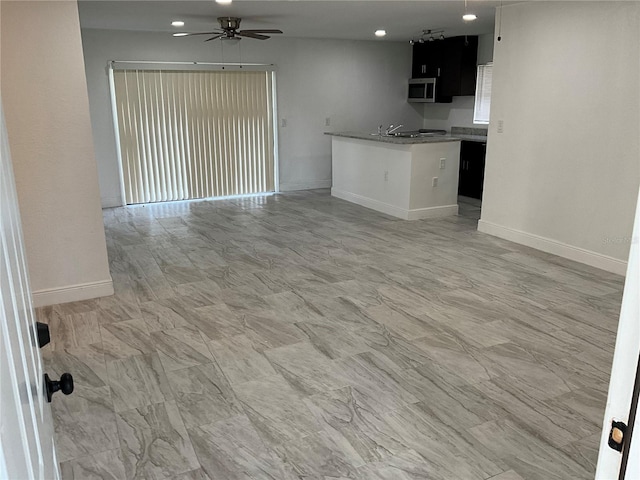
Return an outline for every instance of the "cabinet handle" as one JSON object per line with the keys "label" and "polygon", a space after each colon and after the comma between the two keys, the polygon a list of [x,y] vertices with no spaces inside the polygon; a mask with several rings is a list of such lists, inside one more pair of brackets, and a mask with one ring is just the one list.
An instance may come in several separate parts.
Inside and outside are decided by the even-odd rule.
{"label": "cabinet handle", "polygon": [[437,74],[438,78],[440,75],[440,73],[441,69],[439,68],[438,67]]}
{"label": "cabinet handle", "polygon": [[422,65],[421,68],[422,66],[421,71],[421,73],[425,74],[426,72],[426,65]]}

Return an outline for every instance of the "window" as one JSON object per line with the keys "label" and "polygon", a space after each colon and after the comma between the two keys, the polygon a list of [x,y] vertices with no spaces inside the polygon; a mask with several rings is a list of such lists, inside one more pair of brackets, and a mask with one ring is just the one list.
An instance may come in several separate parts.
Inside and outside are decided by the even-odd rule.
{"label": "window", "polygon": [[478,65],[477,70],[477,78],[476,91],[473,122],[476,124],[489,124],[490,112],[490,104],[492,84],[492,62],[484,65]]}

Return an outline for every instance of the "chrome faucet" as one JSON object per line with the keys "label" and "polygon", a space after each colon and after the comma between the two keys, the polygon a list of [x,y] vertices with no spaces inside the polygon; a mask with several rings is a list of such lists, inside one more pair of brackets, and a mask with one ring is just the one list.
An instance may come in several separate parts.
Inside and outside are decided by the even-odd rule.
{"label": "chrome faucet", "polygon": [[384,135],[390,135],[396,131],[403,126],[402,124],[395,126],[393,124],[389,124],[391,125],[385,130]]}

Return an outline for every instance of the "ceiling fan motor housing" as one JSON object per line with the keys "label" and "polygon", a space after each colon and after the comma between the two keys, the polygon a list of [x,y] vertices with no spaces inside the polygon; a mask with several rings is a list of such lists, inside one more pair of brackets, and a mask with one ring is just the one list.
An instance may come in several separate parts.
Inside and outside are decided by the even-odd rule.
{"label": "ceiling fan motor housing", "polygon": [[218,17],[218,20],[223,30],[237,30],[239,27],[241,20],[240,18],[236,17]]}

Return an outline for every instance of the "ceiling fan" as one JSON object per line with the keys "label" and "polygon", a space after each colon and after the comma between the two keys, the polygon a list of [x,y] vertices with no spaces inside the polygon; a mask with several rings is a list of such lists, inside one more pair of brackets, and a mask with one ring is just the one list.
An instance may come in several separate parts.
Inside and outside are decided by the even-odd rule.
{"label": "ceiling fan", "polygon": [[239,17],[218,17],[218,21],[220,25],[221,30],[211,31],[213,32],[191,33],[182,34],[178,36],[213,35],[205,41],[209,41],[217,39],[227,40],[232,39],[239,40],[243,37],[251,38],[261,40],[265,40],[270,38],[267,34],[282,34],[283,32],[277,29],[270,29],[238,30],[241,20]]}

